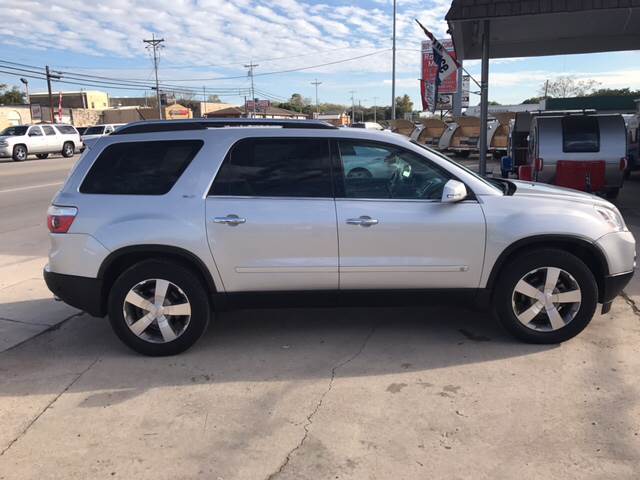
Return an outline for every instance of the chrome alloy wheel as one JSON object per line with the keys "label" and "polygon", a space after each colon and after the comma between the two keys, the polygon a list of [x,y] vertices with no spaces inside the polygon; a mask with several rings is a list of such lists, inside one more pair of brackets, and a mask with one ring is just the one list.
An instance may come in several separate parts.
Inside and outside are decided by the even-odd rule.
{"label": "chrome alloy wheel", "polygon": [[74,148],[71,144],[67,143],[64,146],[64,154],[68,156],[72,156],[74,152]]}
{"label": "chrome alloy wheel", "polygon": [[514,289],[512,296],[512,304],[513,312],[518,320],[526,327],[537,331],[548,332],[561,329],[574,319],[580,308],[582,297],[580,288],[573,276],[566,271],[556,267],[541,267],[526,274],[519,280]]}
{"label": "chrome alloy wheel", "polygon": [[138,337],[148,342],[155,343],[168,343],[178,338],[187,330],[191,317],[191,305],[185,293],[174,283],[161,279],[147,279],[137,284],[129,290],[124,300],[123,307],[124,318],[130,330]]}

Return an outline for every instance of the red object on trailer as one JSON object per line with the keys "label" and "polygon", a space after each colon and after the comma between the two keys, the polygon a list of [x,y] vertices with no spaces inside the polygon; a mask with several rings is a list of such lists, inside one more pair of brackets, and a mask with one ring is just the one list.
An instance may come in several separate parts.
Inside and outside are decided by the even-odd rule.
{"label": "red object on trailer", "polygon": [[606,162],[604,160],[592,161],[565,161],[557,161],[555,183],[556,185],[588,192],[599,192],[604,191]]}
{"label": "red object on trailer", "polygon": [[531,165],[521,165],[518,169],[518,178],[519,180],[528,181],[532,181],[533,179],[532,170],[533,170]]}

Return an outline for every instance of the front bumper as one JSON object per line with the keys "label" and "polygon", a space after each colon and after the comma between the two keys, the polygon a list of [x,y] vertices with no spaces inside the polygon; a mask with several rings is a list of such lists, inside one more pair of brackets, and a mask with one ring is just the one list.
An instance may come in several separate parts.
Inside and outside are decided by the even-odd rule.
{"label": "front bumper", "polygon": [[12,157],[12,149],[9,147],[0,147],[0,158]]}
{"label": "front bumper", "polygon": [[50,291],[57,297],[66,303],[74,307],[84,311],[95,317],[101,317],[105,316],[106,312],[103,296],[102,280],[98,278],[82,277],[51,272],[47,266],[44,270],[43,274],[45,282]]}

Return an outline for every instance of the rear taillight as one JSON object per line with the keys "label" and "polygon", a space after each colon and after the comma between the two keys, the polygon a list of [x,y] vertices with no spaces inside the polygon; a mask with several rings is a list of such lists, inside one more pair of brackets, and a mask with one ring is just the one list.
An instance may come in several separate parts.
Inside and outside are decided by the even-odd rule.
{"label": "rear taillight", "polygon": [[542,170],[544,166],[544,162],[542,158],[536,158],[534,163],[534,167],[536,171],[542,171]]}
{"label": "rear taillight", "polygon": [[625,171],[627,168],[628,163],[626,157],[622,157],[620,160],[620,166],[619,164],[620,171]]}
{"label": "rear taillight", "polygon": [[75,218],[78,211],[76,207],[59,206],[51,205],[47,212],[47,224],[48,228],[51,233],[67,233]]}

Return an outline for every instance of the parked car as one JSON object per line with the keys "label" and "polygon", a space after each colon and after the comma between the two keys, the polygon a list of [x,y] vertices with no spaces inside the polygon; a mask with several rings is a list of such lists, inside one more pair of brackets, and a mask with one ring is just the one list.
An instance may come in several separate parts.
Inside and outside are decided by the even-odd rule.
{"label": "parked car", "polygon": [[[49,289],[65,302],[99,317],[108,314],[115,333],[131,348],[146,355],[172,355],[191,347],[204,332],[215,311],[236,306],[343,304],[430,303],[450,298],[458,305],[466,300],[494,311],[507,330],[524,341],[555,344],[572,338],[587,326],[600,302],[604,313],[634,274],[635,241],[616,206],[594,195],[543,184],[483,178],[439,153],[399,135],[360,129],[342,129],[317,121],[214,119],[133,123],[100,140],[79,161],[48,209],[51,249],[44,276]],[[369,177],[351,177],[348,173],[351,163],[376,163]]]}
{"label": "parked car", "polygon": [[99,138],[103,136],[108,135],[112,133],[119,127],[125,125],[124,123],[118,123],[116,124],[101,124],[88,127],[87,128],[82,136],[82,140],[85,147],[89,147]]}
{"label": "parked car", "polygon": [[622,185],[627,164],[627,132],[622,114],[593,115],[574,114],[558,116],[536,116],[532,118],[528,144],[527,163],[532,167],[534,180],[595,193],[602,193],[611,199],[616,198]]}
{"label": "parked car", "polygon": [[28,155],[33,154],[42,159],[47,158],[50,153],[60,153],[65,157],[71,157],[81,145],[80,137],[76,129],[72,125],[59,124],[45,125],[25,125],[6,127],[0,134],[0,157],[11,157],[15,161],[22,161],[27,159]]}
{"label": "parked car", "polygon": [[379,123],[375,122],[355,122],[350,126],[353,128],[360,128],[377,130],[381,131],[385,129]]}
{"label": "parked car", "polygon": [[80,135],[82,138],[82,136],[89,127],[79,127],[75,126],[76,129]]}

